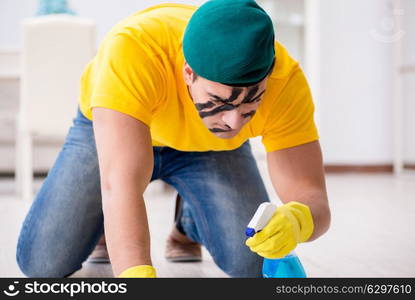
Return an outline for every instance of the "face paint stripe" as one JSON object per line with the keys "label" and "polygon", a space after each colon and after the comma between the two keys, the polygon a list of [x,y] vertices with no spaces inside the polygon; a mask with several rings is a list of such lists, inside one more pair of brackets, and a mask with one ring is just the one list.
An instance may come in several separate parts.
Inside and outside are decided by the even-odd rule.
{"label": "face paint stripe", "polygon": [[224,99],[216,95],[208,93],[213,99],[211,100],[215,101],[226,102],[226,99]]}
{"label": "face paint stripe", "polygon": [[235,86],[232,90],[232,93],[230,97],[224,102],[232,102],[238,98],[242,91],[242,89],[240,88],[235,88]]}
{"label": "face paint stripe", "polygon": [[229,103],[235,101],[239,96],[242,92],[243,90],[240,88],[233,88],[232,91],[231,96],[228,98],[223,98],[213,94],[209,93],[207,93],[217,101],[223,102],[225,103]]}
{"label": "face paint stripe", "polygon": [[250,102],[253,97],[254,97],[258,90],[258,86],[254,86],[248,93],[244,99],[243,99],[242,103],[246,103]]}
{"label": "face paint stripe", "polygon": [[199,112],[199,116],[202,118],[208,117],[214,115],[223,111],[229,111],[237,108],[239,105],[226,104],[218,107],[212,110],[207,112],[202,112],[204,111]]}
{"label": "face paint stripe", "polygon": [[[262,91],[259,95],[255,96],[258,91],[258,85],[250,89],[247,95],[240,104],[234,105],[230,103],[237,99],[243,90],[242,88],[233,88],[231,95],[228,99],[224,99],[214,94],[208,93],[213,99],[210,101],[203,103],[196,103],[195,106],[198,111],[201,118],[209,117],[224,111],[229,111],[238,108],[242,104],[251,103],[259,101],[262,95],[264,94],[265,90]],[[225,104],[208,111],[203,111],[203,110],[211,108],[217,105],[214,101],[219,101]],[[245,118],[251,117],[255,114],[255,110],[241,116]]]}
{"label": "face paint stripe", "polygon": [[211,101],[209,101],[205,103],[197,103],[195,104],[196,108],[199,111],[207,108],[211,108],[216,105],[215,104],[215,103]]}
{"label": "face paint stripe", "polygon": [[245,101],[241,103],[251,103],[259,101],[261,97],[265,92],[265,90],[263,91],[258,95],[254,98],[249,101],[248,101],[243,100]]}

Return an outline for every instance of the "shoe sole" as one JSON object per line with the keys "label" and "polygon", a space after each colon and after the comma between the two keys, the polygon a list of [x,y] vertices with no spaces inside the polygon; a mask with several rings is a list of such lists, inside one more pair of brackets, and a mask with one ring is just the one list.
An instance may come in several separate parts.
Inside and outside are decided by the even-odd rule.
{"label": "shoe sole", "polygon": [[202,261],[202,258],[197,256],[191,256],[187,257],[166,257],[166,260],[170,262],[198,262]]}
{"label": "shoe sole", "polygon": [[95,263],[99,264],[110,263],[110,260],[106,258],[90,258],[86,261],[89,263]]}

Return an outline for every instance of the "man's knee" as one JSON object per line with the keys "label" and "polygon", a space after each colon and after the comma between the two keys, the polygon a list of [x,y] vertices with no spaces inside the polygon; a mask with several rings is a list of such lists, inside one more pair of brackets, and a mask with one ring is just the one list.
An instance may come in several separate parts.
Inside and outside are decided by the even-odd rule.
{"label": "man's knee", "polygon": [[16,253],[16,260],[19,267],[22,273],[26,276],[31,278],[33,277],[60,278],[67,277],[71,274],[75,272],[78,268],[73,268],[70,264],[66,264],[57,258],[55,257],[49,256],[49,258],[45,259],[46,255],[37,255],[30,250],[22,248],[18,246],[18,250]]}

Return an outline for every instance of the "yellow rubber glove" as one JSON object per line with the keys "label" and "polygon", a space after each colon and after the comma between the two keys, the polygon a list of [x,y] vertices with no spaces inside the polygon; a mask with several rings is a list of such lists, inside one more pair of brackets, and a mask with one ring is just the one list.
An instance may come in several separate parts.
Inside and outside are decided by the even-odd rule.
{"label": "yellow rubber glove", "polygon": [[281,258],[285,256],[295,249],[298,243],[307,241],[313,233],[314,229],[313,219],[309,208],[307,205],[293,201],[278,207],[276,211],[266,226],[252,237],[246,240],[246,244],[252,251],[265,258]]}
{"label": "yellow rubber glove", "polygon": [[118,277],[121,278],[156,278],[156,271],[154,267],[149,265],[138,265],[140,266],[135,266],[127,269],[122,272]]}

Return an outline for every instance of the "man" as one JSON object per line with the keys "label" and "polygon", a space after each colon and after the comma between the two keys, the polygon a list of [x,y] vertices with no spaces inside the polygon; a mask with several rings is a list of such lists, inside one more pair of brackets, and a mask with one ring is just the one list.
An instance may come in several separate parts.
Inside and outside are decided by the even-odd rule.
{"label": "man", "polygon": [[[82,77],[80,109],[63,148],[37,196],[22,226],[17,249],[17,262],[27,276],[56,277],[67,276],[78,270],[91,252],[104,231],[114,275],[121,277],[157,277],[150,256],[150,239],[143,193],[150,180],[161,179],[175,187],[182,199],[177,228],[184,238],[181,242],[191,241],[205,246],[221,269],[233,277],[261,277],[262,257],[275,258],[285,256],[300,243],[316,239],[328,230],[330,219],[318,133],[313,120],[314,107],[306,80],[298,64],[274,38],[272,22],[268,15],[252,0],[212,0],[199,7],[175,4],[161,4],[136,13],[115,26],[104,39],[95,58],[89,63]],[[244,230],[260,203],[269,200],[251,151],[248,138],[262,135],[267,154],[268,166],[273,185],[283,203],[263,231],[246,240]]]}

